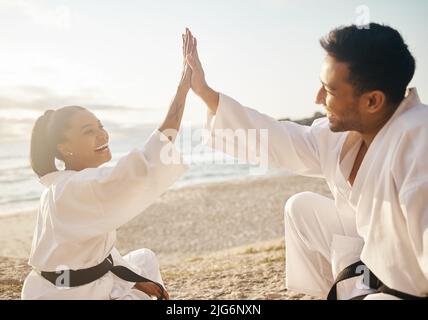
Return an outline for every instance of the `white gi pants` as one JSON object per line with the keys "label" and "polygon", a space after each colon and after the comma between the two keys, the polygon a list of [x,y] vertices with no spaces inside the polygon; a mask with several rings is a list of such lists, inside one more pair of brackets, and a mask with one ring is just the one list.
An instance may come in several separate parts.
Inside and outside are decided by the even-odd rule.
{"label": "white gi pants", "polygon": [[[292,196],[285,205],[285,235],[286,257],[286,285],[287,289],[294,292],[307,294],[317,297],[326,298],[335,278],[345,268],[355,262],[359,261],[364,242],[357,234],[345,234],[345,230],[353,229],[344,227],[344,224],[351,223],[356,224],[354,220],[340,216],[333,200],[311,192],[305,192]],[[338,299],[349,299],[353,297],[369,293],[375,291],[366,287],[362,282],[363,276],[346,280],[338,284],[337,289]],[[394,297],[383,294],[371,294],[365,299],[389,299]]]}
{"label": "white gi pants", "polygon": [[[138,273],[146,278],[156,282],[165,287],[161,275],[159,265],[157,258],[154,252],[149,249],[143,248],[145,249],[141,249],[133,251],[124,256],[123,259],[130,264],[139,268],[141,270]],[[147,294],[137,289],[133,288],[124,294],[119,291],[117,299],[124,300],[139,300],[154,299],[147,295]],[[114,292],[112,292],[112,296],[114,296]]]}
{"label": "white gi pants", "polygon": [[[101,278],[91,283],[82,286],[64,289],[56,287],[33,270],[27,277],[24,283],[21,298],[25,300],[73,300],[77,299],[92,300],[108,299],[129,300],[140,300],[153,299],[143,292],[134,288],[135,283],[128,282],[117,277],[113,273],[109,272]],[[159,283],[163,285],[159,268],[159,264],[155,254],[150,249],[141,249],[133,251],[122,257],[115,247],[111,252],[115,265],[122,265],[131,269],[142,276]]]}

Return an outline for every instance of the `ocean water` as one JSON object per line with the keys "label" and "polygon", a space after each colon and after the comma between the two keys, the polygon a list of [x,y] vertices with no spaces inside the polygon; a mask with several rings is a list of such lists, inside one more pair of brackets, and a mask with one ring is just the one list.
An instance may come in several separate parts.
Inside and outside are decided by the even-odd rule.
{"label": "ocean water", "polygon": [[[30,118],[5,118],[0,116],[0,215],[5,215],[28,211],[36,208],[42,191],[44,187],[38,182],[38,178],[31,169],[29,159],[29,150],[31,130],[34,120]],[[200,142],[192,133],[200,129],[185,127],[176,143],[185,160],[190,166],[187,172],[173,187],[179,187],[193,184],[231,179],[249,175],[253,166],[245,164],[240,164],[236,161],[208,148],[198,148],[198,152],[193,152]],[[109,121],[104,124],[110,135],[110,147],[113,157],[108,166],[114,165],[118,160],[134,148],[143,146],[145,141],[155,129],[155,125],[125,125]]]}

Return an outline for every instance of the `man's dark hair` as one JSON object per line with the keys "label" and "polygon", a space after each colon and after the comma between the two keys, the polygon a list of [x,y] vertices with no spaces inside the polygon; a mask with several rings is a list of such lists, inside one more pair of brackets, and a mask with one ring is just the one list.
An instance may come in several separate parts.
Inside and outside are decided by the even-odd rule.
{"label": "man's dark hair", "polygon": [[349,64],[349,81],[353,86],[356,94],[360,95],[368,91],[375,90],[380,90],[385,94],[388,104],[396,108],[403,99],[404,99],[407,87],[414,75],[415,71],[415,60],[399,32],[391,27],[374,23],[372,23],[365,28],[354,25],[338,28],[330,32],[327,36],[320,40],[320,44],[326,51],[330,55],[340,62],[344,62]]}

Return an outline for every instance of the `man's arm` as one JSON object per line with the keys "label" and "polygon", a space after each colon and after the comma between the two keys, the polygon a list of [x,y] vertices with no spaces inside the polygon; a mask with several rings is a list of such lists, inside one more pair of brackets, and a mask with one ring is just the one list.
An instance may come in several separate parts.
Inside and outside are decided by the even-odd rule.
{"label": "man's arm", "polygon": [[334,157],[334,152],[330,152],[336,149],[337,138],[330,133],[327,119],[318,120],[312,127],[300,125],[289,121],[281,122],[251,108],[246,107],[227,95],[219,94],[219,102],[216,114],[207,113],[207,124],[210,134],[209,146],[240,160],[273,168],[284,169],[293,173],[301,175],[319,177],[323,176],[323,162],[336,163],[329,161],[326,157]]}
{"label": "man's arm", "polygon": [[209,109],[209,110],[214,116],[217,112],[217,111],[219,103],[219,93],[215,91],[207,85],[208,86],[204,87],[200,92],[199,90],[198,96],[202,99]]}
{"label": "man's arm", "polygon": [[[394,182],[398,190],[400,204],[407,226],[408,234],[412,243],[412,248],[426,279],[428,279],[428,200],[426,195],[428,195],[428,163],[426,160],[426,150],[428,150],[428,127],[425,125],[414,125],[412,129],[405,132],[400,139],[398,146],[393,155],[394,162],[391,169],[394,178]],[[414,122],[422,120],[414,119]],[[419,117],[421,119],[425,117]]]}
{"label": "man's arm", "polygon": [[[234,157],[247,162],[260,164],[260,159],[265,159],[264,163],[271,167],[282,168],[298,174],[313,176],[322,176],[321,164],[324,159],[320,155],[319,144],[328,151],[334,149],[331,141],[325,141],[332,138],[327,125],[323,123],[315,128],[300,125],[290,122],[280,122],[255,110],[243,106],[235,100],[212,89],[205,80],[205,74],[198,55],[196,40],[190,33],[194,48],[191,54],[186,56],[187,62],[192,69],[191,88],[204,101],[208,108],[208,125],[211,132],[211,138],[208,144],[213,148],[221,151]],[[237,134],[245,139],[235,139]],[[233,131],[231,136],[229,131]]]}
{"label": "man's arm", "polygon": [[428,280],[428,204],[426,200],[426,196],[428,193],[428,177],[425,176],[412,186],[400,192],[400,204],[406,220],[413,251],[419,263],[420,269]]}

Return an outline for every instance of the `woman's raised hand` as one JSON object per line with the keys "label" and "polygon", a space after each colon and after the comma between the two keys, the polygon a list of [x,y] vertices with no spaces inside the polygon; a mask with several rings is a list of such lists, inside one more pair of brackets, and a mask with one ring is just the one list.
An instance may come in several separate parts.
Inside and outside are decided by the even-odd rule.
{"label": "woman's raised hand", "polygon": [[188,64],[187,63],[186,57],[191,55],[192,50],[194,50],[193,43],[191,36],[190,31],[186,28],[185,34],[182,34],[182,39],[183,61],[183,66],[182,77],[180,82],[180,86],[186,91],[190,90],[191,86],[192,70]]}

